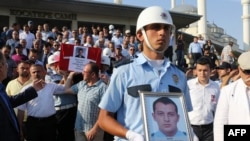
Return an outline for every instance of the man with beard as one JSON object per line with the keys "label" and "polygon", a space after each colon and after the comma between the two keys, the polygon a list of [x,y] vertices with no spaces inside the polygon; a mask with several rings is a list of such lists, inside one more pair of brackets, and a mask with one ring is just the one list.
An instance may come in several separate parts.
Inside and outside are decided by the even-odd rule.
{"label": "man with beard", "polygon": [[18,76],[17,78],[12,80],[8,83],[6,87],[6,91],[9,96],[13,96],[20,92],[22,88],[28,84],[29,84],[33,81],[30,78],[29,70],[30,68],[30,63],[27,61],[22,61],[18,64],[17,69]]}
{"label": "man with beard", "polygon": [[76,119],[75,124],[75,141],[99,141],[103,140],[104,131],[100,129],[100,128],[97,121],[100,109],[99,109],[98,105],[106,89],[106,84],[100,79],[99,74],[99,69],[97,64],[92,62],[91,62],[87,64],[86,64],[82,72],[83,76],[83,80],[71,86],[71,82],[73,78],[74,72],[70,73],[67,79],[63,78],[66,80],[65,87],[66,91],[77,95],[77,99],[78,103]]}
{"label": "man with beard", "polygon": [[[23,87],[27,85],[32,83],[32,79],[31,81],[29,71],[30,67],[30,63],[27,61],[23,61],[19,63],[17,67],[18,77],[16,79],[12,80],[8,83],[6,87],[6,91],[9,96],[13,96],[19,93]],[[26,118],[24,118],[23,123],[23,127],[21,128],[25,129],[22,131],[24,131],[23,136],[24,138],[26,135],[25,130]],[[17,113],[17,111],[15,108],[15,112]]]}

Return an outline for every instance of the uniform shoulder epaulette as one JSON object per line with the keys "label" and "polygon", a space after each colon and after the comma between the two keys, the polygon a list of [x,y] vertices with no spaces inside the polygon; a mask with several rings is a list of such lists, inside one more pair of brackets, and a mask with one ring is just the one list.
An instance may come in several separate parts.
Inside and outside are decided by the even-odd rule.
{"label": "uniform shoulder epaulette", "polygon": [[120,67],[120,66],[128,64],[133,62],[133,60],[129,59],[121,59],[123,60],[115,61],[113,63],[113,67],[116,68]]}

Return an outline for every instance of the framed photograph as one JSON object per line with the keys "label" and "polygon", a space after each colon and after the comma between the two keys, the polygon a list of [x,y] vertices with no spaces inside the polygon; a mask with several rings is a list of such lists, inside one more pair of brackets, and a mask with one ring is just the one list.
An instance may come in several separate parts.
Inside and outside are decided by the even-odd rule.
{"label": "framed photograph", "polygon": [[88,52],[88,48],[80,46],[74,46],[73,58],[74,57],[80,58],[87,59]]}
{"label": "framed photograph", "polygon": [[145,134],[145,137],[146,141],[193,141],[193,139],[191,133],[191,127],[189,122],[188,115],[186,110],[186,106],[184,97],[182,93],[167,93],[149,92],[139,91],[140,95],[141,103],[143,118]]}

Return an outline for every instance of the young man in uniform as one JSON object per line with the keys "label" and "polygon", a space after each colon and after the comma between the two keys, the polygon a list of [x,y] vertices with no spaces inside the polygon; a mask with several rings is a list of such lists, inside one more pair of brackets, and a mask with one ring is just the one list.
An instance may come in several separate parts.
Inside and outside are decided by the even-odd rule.
{"label": "young man in uniform", "polygon": [[[143,45],[143,51],[137,58],[132,61],[124,61],[126,64],[121,65],[115,69],[112,75],[110,84],[99,105],[101,109],[99,116],[99,126],[106,131],[115,136],[114,140],[125,141],[123,140],[136,141],[144,141],[144,135],[141,106],[138,90],[158,92],[183,92],[186,102],[187,111],[192,111],[192,106],[190,100],[185,74],[169,62],[167,58],[164,58],[164,51],[168,48],[171,32],[174,26],[169,12],[158,6],[152,6],[142,11],[138,18],[137,22],[136,35]],[[114,113],[117,113],[117,119],[114,118]]]}

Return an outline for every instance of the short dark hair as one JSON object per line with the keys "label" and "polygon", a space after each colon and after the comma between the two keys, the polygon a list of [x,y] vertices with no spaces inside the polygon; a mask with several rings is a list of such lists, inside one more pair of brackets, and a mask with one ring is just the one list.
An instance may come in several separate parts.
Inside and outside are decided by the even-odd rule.
{"label": "short dark hair", "polygon": [[97,75],[95,76],[99,76],[99,68],[97,64],[92,62],[88,63],[90,64],[91,72],[93,72]]}
{"label": "short dark hair", "polygon": [[21,64],[26,64],[31,65],[32,63],[28,60],[22,60],[16,65],[19,66]]}
{"label": "short dark hair", "polygon": [[155,112],[157,102],[158,103],[162,103],[166,105],[169,104],[173,104],[175,108],[176,113],[178,113],[178,108],[176,104],[175,105],[174,100],[173,102],[170,98],[166,97],[162,97],[158,98],[158,99],[154,101],[153,106],[153,111]]}
{"label": "short dark hair", "polygon": [[11,50],[11,46],[8,45],[4,45],[3,44],[2,49],[5,48]]}
{"label": "short dark hair", "polygon": [[43,66],[44,65],[38,64],[31,64],[30,68],[33,67],[38,68],[36,67],[40,67],[44,72],[45,70]]}
{"label": "short dark hair", "polygon": [[52,44],[48,42],[47,41],[44,45],[44,47],[48,48],[46,47],[52,47]]}
{"label": "short dark hair", "polygon": [[31,47],[30,52],[37,54],[38,54],[38,50],[37,50],[33,48],[32,49]]}
{"label": "short dark hair", "polygon": [[[204,65],[209,65],[210,68],[212,68],[212,66],[211,59],[205,56],[200,57],[197,61],[196,64]],[[196,65],[196,66],[197,66],[198,65]]]}

